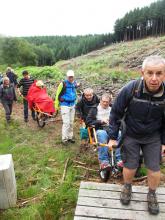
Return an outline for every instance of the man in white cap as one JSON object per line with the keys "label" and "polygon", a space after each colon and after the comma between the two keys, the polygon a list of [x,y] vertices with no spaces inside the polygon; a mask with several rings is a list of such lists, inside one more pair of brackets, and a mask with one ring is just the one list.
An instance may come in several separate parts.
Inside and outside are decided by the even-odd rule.
{"label": "man in white cap", "polygon": [[63,124],[62,127],[62,142],[65,146],[66,145],[70,142],[70,143],[74,143],[75,141],[73,138],[73,125],[75,114],[75,105],[77,96],[76,93],[77,84],[75,80],[74,82],[74,71],[72,70],[68,70],[66,74],[67,78],[67,79],[60,83],[57,90],[56,94],[55,105],[56,110],[58,110],[60,105]]}

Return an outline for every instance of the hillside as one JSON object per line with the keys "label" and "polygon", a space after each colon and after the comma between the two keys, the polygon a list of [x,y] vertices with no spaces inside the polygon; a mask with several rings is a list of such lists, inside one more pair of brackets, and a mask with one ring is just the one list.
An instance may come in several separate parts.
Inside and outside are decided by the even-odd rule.
{"label": "hillside", "polygon": [[149,38],[141,40],[126,42],[116,43],[98,50],[92,52],[82,56],[65,61],[61,61],[55,64],[63,72],[70,68],[74,69],[76,71],[77,75],[84,83],[85,87],[93,85],[97,90],[103,89],[108,90],[116,91],[120,88],[122,84],[130,80],[139,76],[139,71],[144,58],[150,55],[163,55],[165,58],[165,37]]}
{"label": "hillside", "polygon": [[[145,57],[152,55],[157,54],[165,56],[165,36],[162,37],[152,38],[146,38],[146,39],[127,42],[116,43],[98,50],[89,53],[69,60],[63,60],[56,63],[55,65],[51,66],[38,67],[34,66],[20,67],[13,68],[20,78],[23,70],[26,69],[30,72],[33,77],[37,79],[42,79],[45,81],[49,81],[51,85],[56,87],[59,83],[65,76],[65,74],[68,69],[72,69],[75,71],[77,80],[83,83],[81,89],[92,86],[99,95],[103,92],[112,92],[115,96],[123,85],[131,79],[139,77],[139,73],[141,65]],[[0,72],[4,72],[7,67],[3,65],[0,65]],[[55,90],[53,96],[55,95]]]}

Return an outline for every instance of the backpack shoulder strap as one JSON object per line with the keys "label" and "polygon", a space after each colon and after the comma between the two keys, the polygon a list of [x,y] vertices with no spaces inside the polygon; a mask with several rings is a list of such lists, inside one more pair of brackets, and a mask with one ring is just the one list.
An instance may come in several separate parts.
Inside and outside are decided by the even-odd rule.
{"label": "backpack shoulder strap", "polygon": [[131,100],[129,101],[131,101],[133,97],[137,94],[138,94],[138,93],[140,90],[142,79],[140,79],[136,80],[136,81],[131,93]]}
{"label": "backpack shoulder strap", "polygon": [[120,123],[121,137],[118,144],[118,146],[122,146],[122,145],[124,138],[124,137],[126,133],[126,126],[125,119],[127,115],[128,111],[128,109],[129,105],[133,98],[140,90],[142,80],[140,79],[136,80],[136,81],[131,92],[131,95],[129,99],[126,107],[125,110],[124,114],[121,120],[120,119]]}
{"label": "backpack shoulder strap", "polygon": [[61,97],[65,92],[66,90],[66,83],[64,79],[61,83],[62,83],[62,88],[58,96],[59,102]]}
{"label": "backpack shoulder strap", "polygon": [[137,93],[138,95],[138,93],[140,90],[142,80],[140,79],[136,80],[136,81],[132,89],[130,98],[129,99],[126,106],[124,115],[122,119],[125,120],[126,115],[128,111],[129,104],[130,104],[133,98]]}
{"label": "backpack shoulder strap", "polygon": [[132,89],[131,94],[127,103],[126,110],[127,110],[130,103],[135,95],[138,94],[138,93],[140,90],[142,80],[140,79],[136,80],[136,81]]}

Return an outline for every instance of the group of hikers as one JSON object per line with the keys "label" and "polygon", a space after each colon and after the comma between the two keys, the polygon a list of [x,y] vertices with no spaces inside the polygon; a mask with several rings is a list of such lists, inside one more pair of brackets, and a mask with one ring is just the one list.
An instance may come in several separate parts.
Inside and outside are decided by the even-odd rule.
{"label": "group of hikers", "polygon": [[[91,127],[95,129],[97,137],[99,143],[106,144],[103,146],[98,146],[98,155],[100,166],[100,170],[105,172],[103,174],[107,175],[111,170],[109,151],[112,151],[113,146],[117,146],[116,157],[123,168],[124,185],[120,196],[120,200],[123,205],[129,205],[132,195],[132,184],[136,171],[139,166],[140,156],[141,150],[144,158],[144,163],[147,169],[148,185],[149,189],[147,195],[148,209],[151,214],[159,214],[159,206],[156,194],[156,190],[160,182],[160,167],[161,157],[165,150],[165,87],[164,83],[165,79],[165,59],[160,56],[155,55],[145,58],[142,64],[141,76],[138,80],[133,80],[124,86],[120,91],[112,105],[112,94],[102,94],[101,99],[97,97],[92,88],[88,88],[84,89],[82,96],[77,102],[76,90],[79,85],[74,79],[74,70],[67,71],[65,80],[60,83],[57,90],[55,100],[55,109],[58,110],[60,108],[62,119],[62,143],[67,146],[70,143],[75,143],[73,132],[73,128],[75,113],[77,110],[79,117],[84,121],[86,128]],[[27,71],[23,71],[23,78],[17,83],[14,82],[10,83],[9,76],[4,77],[2,85],[0,87],[0,100],[6,112],[6,120],[9,121],[12,110],[12,103],[16,98],[14,86],[18,88],[18,93],[26,97],[30,86],[35,82],[29,75]],[[28,123],[28,104],[26,99],[24,99],[24,120]],[[34,120],[35,120],[34,112],[31,113]],[[21,93],[19,89],[21,86],[23,89]]]}

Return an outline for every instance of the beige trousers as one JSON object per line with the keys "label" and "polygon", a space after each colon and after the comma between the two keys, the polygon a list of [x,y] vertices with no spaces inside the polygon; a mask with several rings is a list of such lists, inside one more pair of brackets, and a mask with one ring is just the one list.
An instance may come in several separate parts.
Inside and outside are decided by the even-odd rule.
{"label": "beige trousers", "polygon": [[75,114],[75,105],[73,106],[69,106],[71,107],[65,106],[61,106],[61,112],[63,124],[62,127],[62,139],[63,141],[67,141],[68,139],[72,139],[73,137],[73,126]]}

